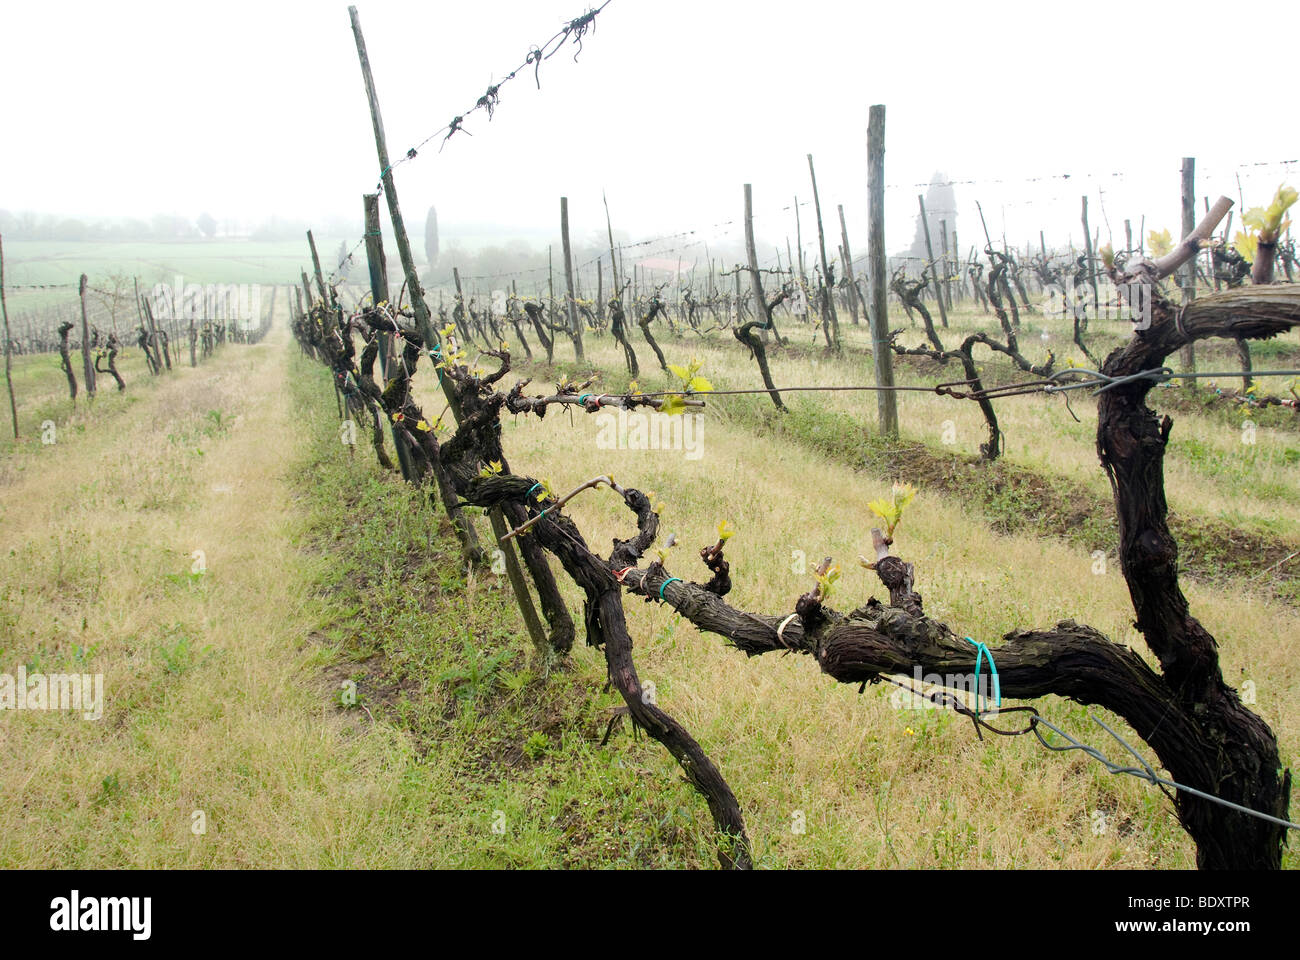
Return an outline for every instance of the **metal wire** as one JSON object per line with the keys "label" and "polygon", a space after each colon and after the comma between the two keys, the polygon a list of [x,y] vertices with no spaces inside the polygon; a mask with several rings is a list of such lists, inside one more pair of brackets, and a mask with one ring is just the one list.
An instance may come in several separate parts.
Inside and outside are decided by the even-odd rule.
{"label": "metal wire", "polygon": [[[1111,774],[1128,774],[1156,785],[1171,788],[1292,830],[1300,830],[1300,824],[1285,820],[1159,776],[1147,762],[1121,737],[1105,723],[1089,712],[1089,717],[1133,755],[1141,767],[1126,767],[1111,761],[1099,750],[1083,743],[1035,713],[1030,722],[1030,729],[1044,747],[1055,752],[1064,752],[1080,750],[1103,765]],[[1049,743],[1042,733],[1037,729],[1039,725],[1045,726],[1068,741],[1068,745],[1060,746]]]}
{"label": "metal wire", "polygon": [[[1126,766],[1110,761],[1099,749],[1082,742],[1043,717],[1031,706],[1003,708],[995,713],[1032,712],[1027,728],[1017,730],[1003,730],[989,725],[983,718],[988,714],[971,709],[949,690],[939,690],[923,693],[911,685],[886,676],[879,679],[907,690],[917,697],[926,699],[941,708],[947,708],[972,720],[978,737],[982,740],[981,727],[1002,736],[1018,736],[1032,732],[1041,745],[1054,752],[1081,751],[1104,766],[1109,773],[1130,775],[1160,787],[1172,799],[1166,788],[1177,790],[1292,830],[1300,830],[1299,824],[1267,814],[1189,786],[1159,776],[1148,762],[1125,740],[1102,720],[1089,712],[1089,717],[1119,743],[1139,763],[1138,767]],[[1066,746],[1051,743],[1040,730],[1042,725],[1069,742]],[[866,688],[864,683],[859,692]]]}

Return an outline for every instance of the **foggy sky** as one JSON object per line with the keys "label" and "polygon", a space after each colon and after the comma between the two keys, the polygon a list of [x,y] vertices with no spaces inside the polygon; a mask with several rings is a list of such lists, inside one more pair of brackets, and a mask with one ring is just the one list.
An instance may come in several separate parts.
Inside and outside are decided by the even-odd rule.
{"label": "foggy sky", "polygon": [[[887,104],[887,243],[892,251],[910,243],[917,195],[935,172],[980,183],[956,185],[963,248],[980,232],[973,201],[981,200],[992,234],[1022,245],[1045,227],[1049,243],[1080,242],[1079,197],[1088,193],[1092,223],[1108,238],[1103,209],[1121,243],[1125,216],[1177,232],[1180,157],[1198,158],[1197,196],[1236,195],[1240,172],[1248,206],[1266,203],[1281,180],[1297,181],[1295,126],[1269,91],[1257,50],[1299,22],[1293,3],[1252,3],[1248,17],[1209,4],[1042,4],[763,2],[612,0],[574,63],[572,46],[542,64],[540,92],[529,69],[504,87],[494,121],[476,113],[439,154],[437,140],[397,171],[397,187],[417,237],[428,205],[436,202],[447,242],[457,223],[493,222],[528,232],[559,230],[559,196],[568,195],[574,234],[584,240],[605,227],[601,191],[607,191],[616,226],[634,239],[691,229],[734,242],[740,229],[711,226],[739,218],[744,182],[753,182],[759,235],[775,245],[794,233],[791,198],[811,199],[805,155],[814,154],[831,243],[835,204],[843,202],[855,246],[866,252],[866,108]],[[380,173],[345,2],[6,3],[0,75],[6,134],[0,157],[0,208],[86,216],[212,215],[225,219],[355,217]],[[495,0],[491,3],[358,1],[394,157],[464,110],[561,24],[585,11],[582,0]],[[805,209],[804,242],[816,239]]]}

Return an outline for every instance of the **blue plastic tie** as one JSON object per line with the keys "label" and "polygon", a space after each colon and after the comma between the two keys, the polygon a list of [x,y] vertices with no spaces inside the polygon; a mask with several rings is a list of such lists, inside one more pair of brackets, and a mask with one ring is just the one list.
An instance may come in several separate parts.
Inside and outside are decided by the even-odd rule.
{"label": "blue plastic tie", "polygon": [[659,599],[664,601],[664,590],[668,584],[675,581],[682,582],[681,578],[671,577],[664,581],[661,585],[659,593]]}
{"label": "blue plastic tie", "polygon": [[963,638],[977,648],[977,656],[975,668],[975,683],[977,702],[977,715],[983,712],[983,696],[980,691],[979,680],[983,658],[987,657],[993,686],[996,709],[1001,707],[1000,682],[997,669],[991,652],[984,642],[977,642],[969,637]]}

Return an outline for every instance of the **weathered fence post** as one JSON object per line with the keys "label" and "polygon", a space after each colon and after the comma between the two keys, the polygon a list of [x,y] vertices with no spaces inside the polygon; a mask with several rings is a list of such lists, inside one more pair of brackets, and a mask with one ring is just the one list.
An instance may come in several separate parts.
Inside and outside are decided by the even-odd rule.
{"label": "weathered fence post", "polygon": [[843,205],[837,205],[837,209],[841,228],[842,247],[844,263],[844,274],[849,286],[849,296],[853,325],[859,325],[858,298],[858,291],[852,265],[852,255],[848,237]]}
{"label": "weathered fence post", "polygon": [[[1182,160],[1181,185],[1182,239],[1185,240],[1195,228],[1194,179],[1195,159],[1189,157]],[[1183,269],[1182,297],[1184,306],[1195,298],[1195,267],[1196,257],[1191,257]],[[1181,351],[1181,359],[1186,372],[1195,372],[1195,345],[1189,342]],[[1184,385],[1194,389],[1196,380],[1191,379],[1184,381]]]}
{"label": "weathered fence post", "polygon": [[807,155],[814,198],[814,206],[818,229],[820,257],[823,283],[826,289],[826,294],[823,305],[823,322],[828,324],[828,345],[835,350],[840,349],[840,337],[837,312],[834,304],[832,279],[827,258],[824,231],[812,154]]}
{"label": "weathered fence post", "polygon": [[807,280],[804,253],[802,245],[801,226],[801,219],[799,213],[799,202],[796,194],[793,199],[796,222],[796,247],[798,255],[798,267],[800,280],[806,285]]}
{"label": "weathered fence post", "polygon": [[[390,217],[418,328],[428,352],[440,343],[433,328],[416,269],[395,188],[377,95],[356,7],[350,5],[348,10],[355,39],[370,110],[383,186],[388,203]],[[539,647],[546,646],[547,639],[523,576],[512,541],[501,542],[508,532],[500,506],[489,510],[489,517],[495,537],[504,555],[508,575],[526,626],[534,643]],[[453,521],[469,539],[464,541],[467,560],[480,551],[474,529],[460,509],[448,510]],[[443,391],[454,419],[458,423],[462,420],[459,399],[448,378],[442,378]]]}
{"label": "weathered fence post", "polygon": [[86,293],[88,282],[88,277],[84,273],[80,275],[79,290],[81,321],[84,380],[87,396],[93,399],[96,389],[93,363],[90,354],[90,338],[86,306]]}
{"label": "weathered fence post", "polygon": [[567,197],[560,197],[562,243],[567,294],[567,313],[571,337],[577,363],[585,360],[583,347],[582,328],[578,315],[576,304],[569,230],[568,201]]}
{"label": "weathered fence post", "polygon": [[333,306],[333,298],[326,288],[321,266],[312,230],[308,229],[307,234],[315,278],[320,296],[327,306]]}
{"label": "weathered fence post", "polygon": [[876,378],[880,430],[884,435],[897,437],[899,425],[891,352],[889,342],[886,283],[886,256],[884,222],[885,210],[884,197],[885,105],[872,105],[869,110],[868,141],[869,252],[868,257],[871,305],[869,313]]}
{"label": "weathered fence post", "polygon": [[[372,303],[376,306],[388,300],[389,290],[386,261],[380,224],[379,195],[375,194],[363,194],[365,242]],[[387,418],[390,435],[396,449],[403,478],[410,483],[415,477],[410,452],[401,433],[393,428],[392,418]],[[392,333],[379,332],[379,354],[381,374],[386,385],[389,378],[389,369],[393,359]]]}
{"label": "weathered fence post", "polygon": [[15,398],[12,380],[11,367],[11,353],[12,347],[10,329],[5,298],[4,279],[4,265],[2,239],[0,237],[0,313],[3,317],[5,343],[4,347],[6,380],[11,410],[12,423],[14,438],[17,439],[19,435]]}
{"label": "weathered fence post", "polygon": [[1100,307],[1095,255],[1096,251],[1088,221],[1088,199],[1085,194],[1082,198],[1082,225],[1084,233],[1085,254],[1089,279],[1094,298],[1094,311],[1098,311]]}
{"label": "weathered fence post", "polygon": [[938,304],[942,325],[946,329],[948,325],[947,313],[944,304],[943,293],[938,273],[935,269],[935,261],[925,205],[923,195],[918,195],[918,201],[929,266],[932,272],[931,276],[932,284]]}
{"label": "weathered fence post", "polygon": [[[768,311],[759,271],[753,227],[752,204],[752,184],[744,184],[744,228],[749,272],[751,276],[755,318],[750,324],[742,324],[738,315],[736,328],[733,332],[739,340],[751,349],[759,366],[761,375],[775,405],[780,410],[786,409],[771,377],[762,341],[747,328],[754,326],[766,329],[771,327],[771,315]],[[736,271],[737,299],[739,304],[739,270]]]}
{"label": "weathered fence post", "polygon": [[946,219],[940,219],[941,258],[943,265],[943,280],[942,284],[946,303],[946,310],[951,312],[952,308],[951,268],[949,258],[949,246],[947,224]]}

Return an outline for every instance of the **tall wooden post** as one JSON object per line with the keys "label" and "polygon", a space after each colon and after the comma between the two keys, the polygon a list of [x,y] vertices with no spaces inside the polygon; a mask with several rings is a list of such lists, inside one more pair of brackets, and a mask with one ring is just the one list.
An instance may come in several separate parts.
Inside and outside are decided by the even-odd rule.
{"label": "tall wooden post", "polygon": [[877,393],[879,421],[882,434],[897,437],[899,430],[896,393],[892,390],[894,378],[888,328],[886,283],[885,212],[884,195],[885,105],[871,105],[869,112],[868,140],[869,251],[868,255],[871,305],[869,313],[877,387],[883,388]]}
{"label": "tall wooden post", "polygon": [[[1181,185],[1182,239],[1186,239],[1195,228],[1194,180],[1195,158],[1182,158]],[[1184,304],[1191,302],[1195,297],[1195,257],[1189,259],[1183,269],[1182,286]],[[1195,372],[1195,345],[1190,343],[1181,350],[1181,357],[1185,370],[1189,372]],[[1185,381],[1186,386],[1195,388],[1195,379]]]}
{"label": "tall wooden post", "polygon": [[[387,301],[389,296],[389,287],[386,260],[380,223],[379,194],[363,194],[363,209],[365,229],[365,242],[372,303],[378,305]],[[410,483],[415,477],[410,451],[402,434],[393,429],[392,419],[386,418],[392,440],[396,449],[403,478]],[[379,354],[381,374],[386,385],[389,378],[390,365],[393,361],[393,339],[391,334],[380,332],[379,336]]]}
{"label": "tall wooden post", "polygon": [[93,399],[96,390],[94,366],[90,354],[90,338],[86,306],[86,293],[88,282],[88,277],[84,273],[80,276],[79,289],[82,337],[83,368],[87,395]]}
{"label": "tall wooden post", "polygon": [[[383,186],[388,203],[390,217],[418,328],[427,349],[440,345],[419,280],[396,192],[377,95],[356,7],[348,7],[370,110]],[[546,644],[546,638],[522,573],[512,541],[507,541],[500,547],[504,555],[510,580],[525,623],[535,644],[540,647]],[[475,553],[481,553],[473,527],[458,507],[447,511],[455,524],[462,527],[466,558],[471,560]],[[461,415],[459,399],[448,378],[442,378],[442,387],[454,419],[459,424]],[[489,511],[489,518],[498,544],[508,532],[500,506]]]}
{"label": "tall wooden post", "polygon": [[1125,219],[1124,223],[1125,227],[1125,233],[1126,239],[1125,250],[1127,254],[1131,254],[1133,250],[1132,243],[1132,237],[1131,222],[1129,219]]}
{"label": "tall wooden post", "polygon": [[567,294],[567,313],[571,338],[575,349],[575,358],[578,363],[585,360],[583,347],[582,328],[578,315],[576,304],[569,230],[568,201],[567,197],[560,197],[562,243]]}
{"label": "tall wooden post", "polygon": [[827,258],[823,224],[812,154],[807,155],[814,198],[814,205],[818,228],[819,246],[823,280],[826,287],[823,309],[825,316],[824,320],[829,322],[833,349],[840,349],[840,338],[837,313],[834,303],[832,279]]}
{"label": "tall wooden post", "polygon": [[948,322],[941,285],[938,273],[935,269],[935,261],[928,221],[923,195],[918,195],[918,201],[928,260],[932,273],[932,284],[938,305],[943,328],[948,328]]}
{"label": "tall wooden post", "polygon": [[952,239],[950,249],[951,253],[952,271],[955,281],[957,296],[959,300],[965,297],[965,282],[961,271],[958,235],[955,227],[952,232]]}
{"label": "tall wooden post", "polygon": [[332,305],[332,297],[326,288],[321,266],[312,230],[308,229],[307,234],[317,288],[321,299],[328,305]]}
{"label": "tall wooden post", "polygon": [[[755,319],[764,331],[772,327],[772,317],[768,311],[759,271],[753,227],[752,202],[752,185],[747,183],[744,187],[744,224],[746,248],[753,297],[755,302],[754,309]],[[753,350],[766,386],[776,407],[781,410],[786,410],[772,380],[762,344],[757,338],[747,345]],[[739,269],[736,274],[738,311],[737,328],[741,328],[739,310],[740,294]]]}
{"label": "tall wooden post", "polygon": [[156,373],[161,374],[163,367],[162,359],[160,355],[160,342],[161,338],[152,311],[140,296],[138,288],[138,280],[133,278],[137,309],[142,322],[149,334],[149,342],[152,346],[152,354]]}
{"label": "tall wooden post", "polygon": [[300,270],[301,287],[306,299],[306,309],[309,313],[314,304],[315,298],[311,290],[310,282],[304,270]]}
{"label": "tall wooden post", "polygon": [[546,311],[546,315],[552,324],[554,323],[554,307],[555,299],[554,295],[553,256],[553,245],[548,244],[548,303]]}
{"label": "tall wooden post", "polygon": [[4,347],[6,380],[11,410],[11,415],[14,438],[18,439],[19,433],[16,409],[16,403],[11,374],[11,354],[12,348],[10,328],[5,298],[4,277],[4,267],[2,238],[0,238],[0,313],[3,317],[3,322],[5,342]]}
{"label": "tall wooden post", "polygon": [[1085,194],[1082,198],[1082,225],[1084,234],[1085,254],[1087,260],[1090,283],[1094,298],[1093,302],[1099,310],[1099,293],[1095,258],[1096,250],[1088,220],[1088,199]]}
{"label": "tall wooden post", "polygon": [[[383,188],[387,201],[391,221],[406,282],[407,293],[414,313],[417,329],[425,343],[426,350],[432,350],[441,344],[430,318],[430,313],[418,275],[395,187],[383,123],[364,39],[355,6],[349,6],[348,10],[356,44],[372,120]],[[459,423],[461,416],[459,399],[447,380],[443,377],[443,389],[455,421]]]}
{"label": "tall wooden post", "polygon": [[605,208],[607,220],[607,231],[611,260],[611,271],[613,296],[622,298],[622,287],[620,281],[619,263],[616,257],[615,248],[612,233],[612,225],[607,198],[602,190],[602,198]]}
{"label": "tall wooden post", "polygon": [[798,256],[798,267],[800,279],[806,284],[807,277],[801,234],[801,220],[799,212],[799,204],[797,194],[794,197],[794,209],[796,221],[796,240]]}
{"label": "tall wooden post", "polygon": [[836,205],[841,228],[842,249],[844,264],[844,274],[849,286],[849,297],[852,315],[852,321],[855,325],[859,324],[857,289],[852,263],[852,255],[848,237],[843,205]]}
{"label": "tall wooden post", "polygon": [[940,220],[941,257],[943,265],[943,287],[947,310],[952,311],[952,281],[951,276],[953,271],[951,266],[947,224],[946,218]]}

